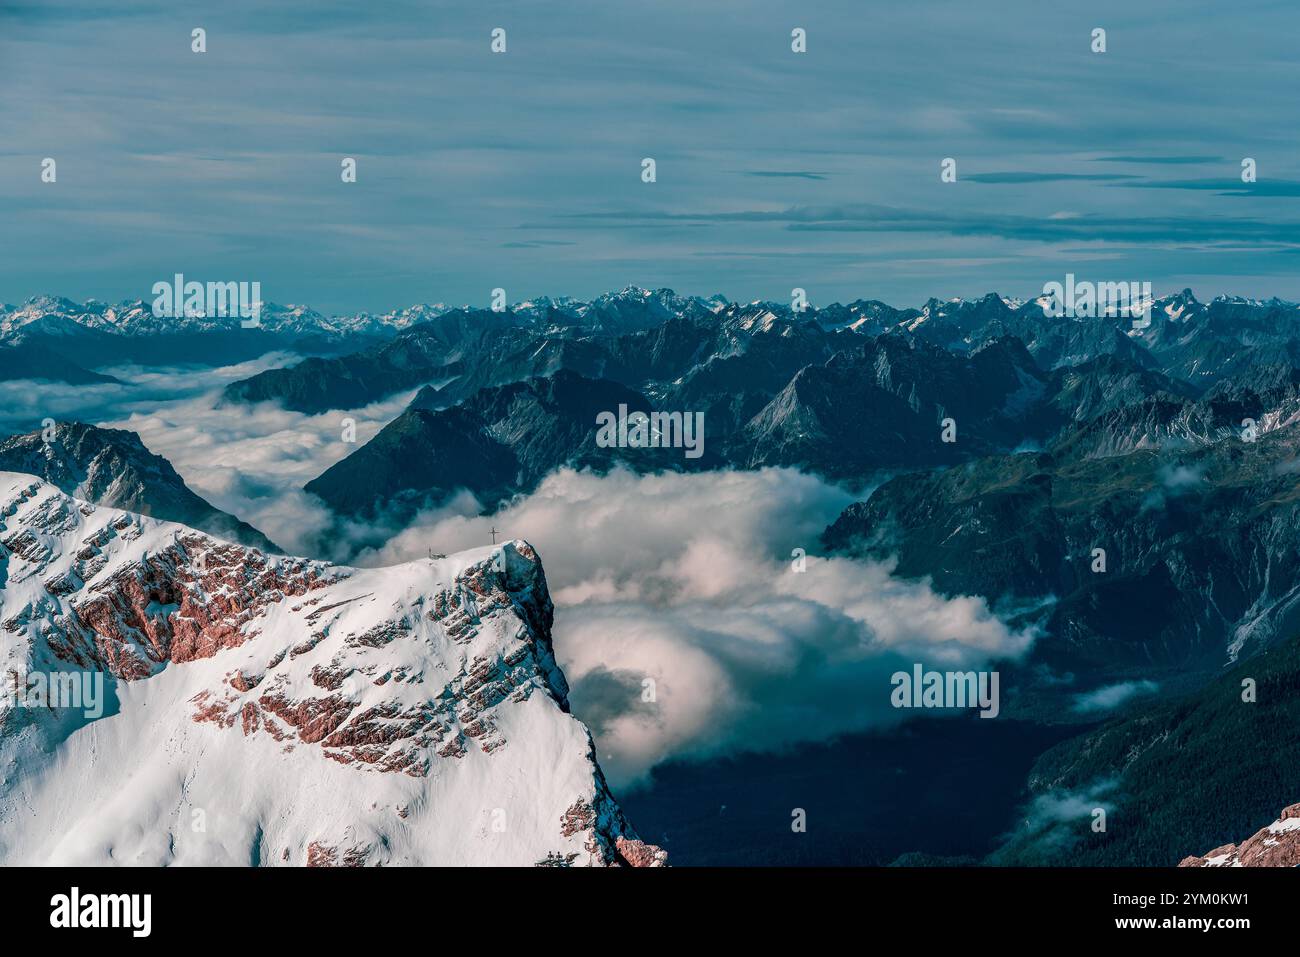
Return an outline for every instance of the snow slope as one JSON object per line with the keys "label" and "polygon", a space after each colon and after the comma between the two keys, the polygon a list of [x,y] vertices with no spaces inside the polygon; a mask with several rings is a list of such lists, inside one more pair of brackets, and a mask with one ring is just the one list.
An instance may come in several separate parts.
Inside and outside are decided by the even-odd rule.
{"label": "snow slope", "polygon": [[[0,676],[7,694],[0,696],[0,864],[410,864],[491,865],[663,863],[663,852],[636,839],[605,785],[586,727],[567,713],[567,687],[550,650],[551,604],[538,555],[523,541],[381,569],[356,569],[260,553],[181,526],[75,500],[33,476],[0,471]],[[83,670],[104,674],[104,714],[88,717],[86,707],[51,709],[18,692],[34,675]]]}
{"label": "snow slope", "polygon": [[1300,867],[1300,803],[1285,808],[1278,819],[1239,844],[1227,844],[1213,850],[1202,856],[1189,856],[1179,863],[1179,867]]}

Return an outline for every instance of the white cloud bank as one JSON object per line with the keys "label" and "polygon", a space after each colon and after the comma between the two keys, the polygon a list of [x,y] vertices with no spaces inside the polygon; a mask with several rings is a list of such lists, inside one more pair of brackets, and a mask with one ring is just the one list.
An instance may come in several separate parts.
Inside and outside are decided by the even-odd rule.
{"label": "white cloud bank", "polygon": [[1113,710],[1138,695],[1154,693],[1160,689],[1157,683],[1147,680],[1123,682],[1104,686],[1075,696],[1074,703],[1074,711],[1082,713],[1092,713]]}
{"label": "white cloud bank", "polygon": [[[453,508],[425,515],[379,550],[362,555],[361,563],[381,565],[489,543],[493,526],[505,537],[529,539],[540,550],[557,608],[554,635],[557,655],[571,685],[574,711],[592,726],[605,770],[616,784],[634,783],[662,759],[781,747],[893,722],[911,714],[889,706],[890,674],[918,662],[941,669],[980,668],[993,659],[1022,655],[1034,635],[1010,630],[977,598],[944,599],[925,584],[894,579],[890,565],[816,556],[818,534],[856,495],[794,469],[639,476],[620,470],[604,477],[562,469],[548,477],[537,491],[490,515],[456,514]],[[796,573],[790,552],[798,547],[808,552],[805,571]]]}
{"label": "white cloud bank", "polygon": [[[290,553],[317,556],[323,548],[319,536],[333,518],[323,503],[302,491],[304,484],[369,441],[410,402],[414,389],[358,409],[309,415],[286,410],[274,402],[220,406],[220,391],[207,391],[182,400],[129,409],[121,418],[99,422],[104,426],[135,431],[150,450],[168,459],[193,490],[214,505],[253,525]],[[228,381],[250,374],[244,367],[227,367],[212,374]],[[355,443],[343,441],[345,418],[355,421]],[[319,557],[346,558],[343,546]]]}

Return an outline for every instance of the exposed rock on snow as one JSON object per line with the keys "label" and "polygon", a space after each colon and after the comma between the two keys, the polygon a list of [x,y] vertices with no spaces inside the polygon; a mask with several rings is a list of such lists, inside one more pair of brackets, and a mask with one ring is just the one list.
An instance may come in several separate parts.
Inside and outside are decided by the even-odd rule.
{"label": "exposed rock on snow", "polygon": [[1282,810],[1280,818],[1240,844],[1228,844],[1215,849],[1200,857],[1190,856],[1180,862],[1180,867],[1291,867],[1300,866],[1300,802]]}
{"label": "exposed rock on snow", "polygon": [[219,510],[193,492],[166,459],[149,451],[134,432],[61,421],[49,427],[0,440],[0,470],[35,475],[76,498],[189,526],[212,535],[268,551],[280,552],[262,533],[233,516]]}
{"label": "exposed rock on snow", "polygon": [[[172,524],[78,501],[30,475],[0,473],[0,864],[279,864],[333,866],[377,864],[663,864],[664,852],[637,839],[605,785],[587,729],[568,713],[567,686],[550,649],[552,607],[539,557],[524,541],[381,569],[356,569],[263,553]],[[23,694],[30,678],[72,672],[103,675],[103,716],[84,708],[46,707]]]}

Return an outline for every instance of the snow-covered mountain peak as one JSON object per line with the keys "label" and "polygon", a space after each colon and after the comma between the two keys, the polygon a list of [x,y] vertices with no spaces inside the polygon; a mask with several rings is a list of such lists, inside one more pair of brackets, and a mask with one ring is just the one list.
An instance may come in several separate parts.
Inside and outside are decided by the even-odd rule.
{"label": "snow-covered mountain peak", "polygon": [[[662,863],[662,852],[637,840],[607,789],[586,728],[568,713],[567,687],[550,648],[551,605],[539,557],[523,540],[381,569],[349,568],[306,559],[272,556],[176,525],[82,502],[29,475],[0,471],[0,743],[0,860],[5,863],[408,864],[583,864]],[[87,700],[52,708],[33,700],[33,687],[53,687],[65,675],[87,689]]]}

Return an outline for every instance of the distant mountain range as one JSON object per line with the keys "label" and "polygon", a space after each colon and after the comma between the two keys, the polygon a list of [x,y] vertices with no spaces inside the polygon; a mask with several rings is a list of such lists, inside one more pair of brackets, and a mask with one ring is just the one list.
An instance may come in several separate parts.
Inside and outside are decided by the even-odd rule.
{"label": "distant mountain range", "polygon": [[[263,303],[256,328],[242,328],[239,318],[201,315],[155,316],[151,302],[136,299],[112,304],[91,300],[81,303],[55,296],[38,296],[16,306],[0,303],[0,381],[29,378],[76,383],[98,381],[88,369],[117,364],[186,364],[209,366],[238,362],[281,349],[315,356],[355,351],[368,343],[380,344],[401,331],[436,321],[449,313],[480,315],[479,311],[439,304],[421,304],[380,314],[365,313],[328,317],[307,307]],[[586,302],[564,298],[539,300],[516,304],[497,325],[523,325],[543,333],[582,328],[594,334],[620,333],[646,328],[682,311],[709,308],[713,300],[681,299],[670,294],[641,296],[625,291]],[[360,387],[358,395],[377,395],[406,387],[400,376],[390,384],[372,383]],[[452,327],[455,317],[441,325]]]}
{"label": "distant mountain range", "polygon": [[257,328],[242,329],[239,318],[197,316],[157,317],[148,301],[134,300],[114,305],[91,300],[81,304],[60,297],[44,296],[29,299],[20,306],[0,305],[0,381],[32,377],[76,384],[98,380],[87,369],[119,364],[212,366],[243,361],[278,349],[308,354],[351,350],[442,314],[448,307],[424,305],[380,315],[362,315],[328,318],[306,307],[263,304]]}
{"label": "distant mountain range", "polygon": [[393,340],[325,361],[269,371],[229,387],[227,397],[237,401],[279,400],[289,408],[310,412],[360,405],[422,383],[439,383],[450,403],[483,387],[566,369],[644,389],[656,383],[665,395],[677,381],[701,376],[715,388],[728,379],[773,394],[799,369],[852,347],[852,342],[891,334],[958,354],[972,354],[991,341],[1012,337],[1020,340],[1041,370],[1049,371],[1110,353],[1202,388],[1252,365],[1286,363],[1296,358],[1300,333],[1300,306],[1278,300],[1261,301],[1222,297],[1203,305],[1187,290],[1154,301],[1150,327],[1135,330],[1130,319],[1049,317],[1041,300],[1022,302],[989,294],[977,300],[928,301],[922,309],[897,309],[873,300],[796,312],[788,304],[767,302],[743,304],[630,288],[586,304],[535,302],[502,311],[455,309],[397,332]]}
{"label": "distant mountain range", "polygon": [[[113,304],[40,295],[17,306],[0,304],[0,377],[22,378],[23,369],[3,356],[19,344],[43,347],[59,358],[27,364],[26,377],[73,381],[85,371],[121,363],[214,365],[238,361],[280,349],[340,359],[337,364],[307,366],[309,386],[284,369],[230,389],[233,400],[277,399],[304,412],[354,406],[418,385],[457,379],[453,392],[463,397],[484,386],[565,368],[634,385],[648,378],[674,380],[669,367],[687,370],[711,358],[732,369],[726,360],[753,350],[752,334],[777,324],[785,335],[803,336],[787,324],[867,337],[898,332],[956,352],[970,352],[987,340],[1009,335],[1020,339],[1043,369],[1072,364],[1109,351],[1135,359],[1158,354],[1156,365],[1172,376],[1202,383],[1255,361],[1288,361],[1295,357],[1294,335],[1300,308],[1285,301],[1220,297],[1202,304],[1187,290],[1153,301],[1153,326],[1137,335],[1125,320],[1047,318],[1043,298],[1016,301],[991,293],[976,299],[930,300],[921,308],[897,308],[873,299],[795,311],[789,304],[761,300],[742,305],[717,295],[706,298],[630,286],[589,300],[541,297],[496,311],[435,303],[378,313],[326,316],[305,306],[263,305],[258,329],[242,329],[237,319],[205,316],[156,317],[149,301],[134,300]],[[779,366],[796,355],[787,345],[772,354]],[[499,374],[485,373],[483,360],[509,365]],[[653,362],[634,361],[630,351],[653,350]],[[745,372],[758,371],[762,345]],[[812,351],[833,343],[813,336]],[[642,335],[664,327],[668,334]]]}

